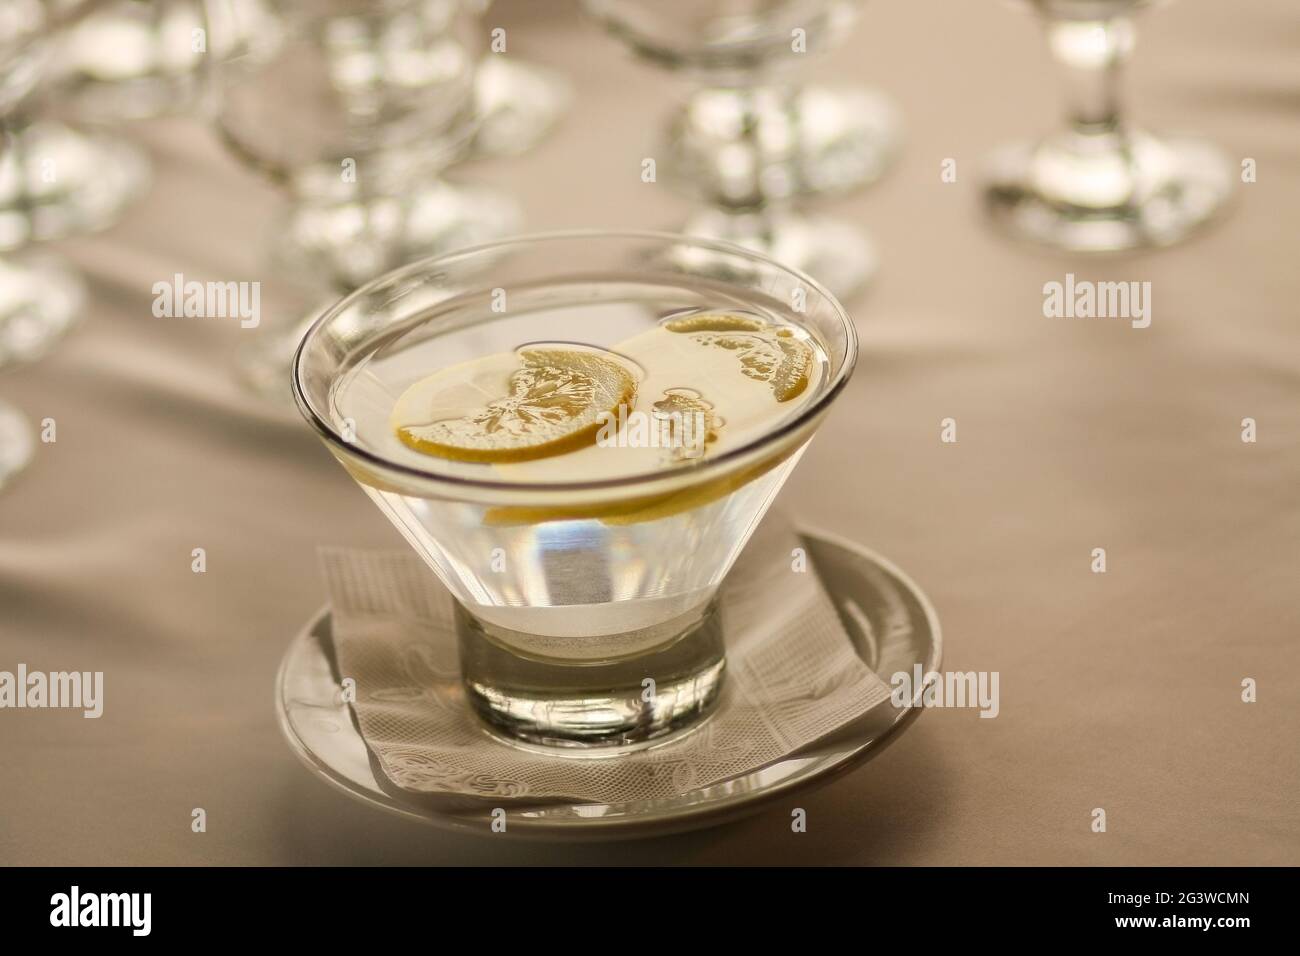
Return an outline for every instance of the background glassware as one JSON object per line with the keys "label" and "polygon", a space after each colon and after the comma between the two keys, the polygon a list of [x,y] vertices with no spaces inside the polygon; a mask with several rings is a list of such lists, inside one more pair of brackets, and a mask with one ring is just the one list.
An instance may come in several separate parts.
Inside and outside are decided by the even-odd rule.
{"label": "background glassware", "polygon": [[[554,71],[520,59],[511,53],[498,54],[486,48],[476,67],[475,93],[478,122],[473,146],[475,154],[485,156],[517,156],[529,150],[545,137],[566,114],[572,101],[572,91],[567,81]],[[493,0],[463,0],[464,9],[478,19],[480,32],[493,26],[485,17]]]}
{"label": "background glassware", "polygon": [[410,259],[493,238],[513,228],[519,217],[515,203],[491,191],[449,185],[440,175],[452,161],[462,156],[473,133],[473,61],[454,25],[456,4],[399,0],[334,0],[327,4],[296,3],[283,6],[284,17],[255,26],[250,51],[218,67],[222,76],[218,126],[236,154],[289,188],[292,205],[280,252],[343,291]]}
{"label": "background glassware", "polygon": [[884,171],[899,145],[896,112],[883,96],[861,89],[839,90],[799,85],[789,76],[808,54],[829,46],[848,34],[857,13],[856,0],[584,0],[585,9],[647,60],[691,74],[702,84],[671,120],[662,167],[674,184],[710,206],[686,226],[689,233],[727,239],[766,253],[814,275],[843,297],[866,283],[875,269],[875,251],[860,230],[835,220],[804,215],[792,201],[847,190],[872,181]]}
{"label": "background glassware", "polygon": [[[718,587],[851,373],[856,356],[855,330],[839,304],[806,276],[747,250],[706,240],[656,234],[573,233],[508,240],[413,265],[368,284],[322,316],[303,339],[294,363],[294,390],[302,412],[347,469],[461,604],[462,661],[470,700],[486,718],[515,736],[548,743],[630,742],[658,735],[703,713],[715,699],[722,672],[721,635],[712,604]],[[401,452],[388,424],[393,403],[411,382],[446,364],[546,339],[609,347],[679,312],[698,309],[738,309],[771,317],[806,331],[827,363],[808,401],[748,444],[694,466],[601,480],[578,474],[562,483],[524,483],[492,477],[492,469]],[[493,288],[508,289],[510,310],[502,315],[490,307]],[[693,249],[707,276],[681,269]],[[646,701],[642,680],[655,679],[656,695]],[[807,309],[793,310],[798,288]]]}
{"label": "background glassware", "polygon": [[[84,295],[80,278],[52,257],[0,252],[0,367],[19,361],[31,361],[43,354],[74,321]],[[48,48],[44,39],[57,24],[38,0],[15,0],[0,9],[0,130],[5,134],[0,142],[0,176],[12,176],[16,167],[7,154],[16,141],[9,134],[11,117],[36,86]],[[0,402],[0,488],[29,462],[36,444],[29,423],[23,414],[8,403]],[[5,250],[25,244],[33,232],[23,210],[0,210],[0,237],[5,237]]]}
{"label": "background glassware", "polygon": [[[50,256],[0,254],[0,370],[13,363],[33,361],[43,355],[75,321],[84,298],[84,290],[80,278],[58,260]],[[0,488],[30,461],[36,444],[31,425],[20,411],[0,399]]]}
{"label": "background glassware", "polygon": [[1147,0],[1030,0],[1045,22],[1049,46],[1065,80],[1068,100],[1067,129],[1040,142],[1003,148],[990,159],[984,206],[995,224],[1013,235],[1071,251],[1104,252],[1175,243],[1220,211],[1231,193],[1232,173],[1228,161],[1216,147],[1196,139],[1155,136],[1130,127],[1121,112],[1118,72],[1134,46],[1135,34],[1130,15]]}
{"label": "background glassware", "polygon": [[149,164],[142,150],[105,132],[87,133],[38,112],[35,92],[37,74],[45,82],[57,31],[75,28],[80,19],[97,8],[93,1],[34,5],[25,0],[11,0],[0,15],[12,36],[25,35],[22,63],[15,67],[5,113],[5,143],[0,165],[0,250],[16,249],[32,241],[50,240],[104,229],[117,220],[126,207],[143,195],[149,180]]}
{"label": "background glassware", "polygon": [[248,41],[242,31],[264,17],[267,0],[108,0],[65,33],[52,66],[60,100],[80,121],[106,123],[184,113],[196,108],[206,90],[205,76],[209,63],[237,54]]}
{"label": "background glassware", "polygon": [[[250,48],[219,65],[218,128],[234,153],[287,188],[291,205],[274,253],[284,275],[295,278],[317,298],[327,293],[332,298],[403,262],[499,237],[517,229],[521,216],[517,203],[492,189],[449,183],[441,174],[466,153],[474,135],[474,56],[458,4],[449,0],[332,0],[325,4],[280,4],[279,13],[245,29]],[[285,370],[306,323],[292,317],[287,324],[262,323],[256,344],[241,357],[243,376],[257,391],[283,399]]]}

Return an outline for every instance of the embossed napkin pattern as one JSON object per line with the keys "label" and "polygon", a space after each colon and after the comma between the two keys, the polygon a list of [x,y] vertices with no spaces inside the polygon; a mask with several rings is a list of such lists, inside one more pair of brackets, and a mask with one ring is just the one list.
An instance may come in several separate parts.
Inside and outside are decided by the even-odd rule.
{"label": "embossed napkin pattern", "polygon": [[400,791],[413,796],[514,805],[560,801],[610,803],[671,797],[751,772],[803,748],[889,698],[889,687],[858,658],[809,559],[806,572],[792,571],[793,551],[802,544],[788,522],[772,514],[755,534],[724,583],[721,596],[727,639],[727,676],[719,706],[697,730],[656,746],[612,757],[558,756],[508,744],[489,734],[467,703],[460,681],[452,598],[418,557],[409,553],[322,549],[320,558],[331,601],[334,655],[339,677],[355,680],[354,719],[382,774]]}

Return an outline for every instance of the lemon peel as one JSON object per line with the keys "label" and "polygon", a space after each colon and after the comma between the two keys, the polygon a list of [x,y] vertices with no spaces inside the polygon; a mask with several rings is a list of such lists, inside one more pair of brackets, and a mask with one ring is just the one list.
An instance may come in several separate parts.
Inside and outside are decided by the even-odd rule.
{"label": "lemon peel", "polygon": [[489,402],[486,406],[465,416],[421,424],[404,424],[395,429],[400,441],[419,452],[459,461],[494,463],[522,462],[566,453],[594,443],[605,417],[616,413],[619,405],[631,405],[636,395],[636,379],[623,364],[592,351],[552,348],[520,349],[521,367],[508,378],[509,394]]}
{"label": "lemon peel", "polygon": [[809,385],[815,355],[808,344],[795,337],[789,329],[775,327],[753,317],[724,313],[705,313],[671,320],[663,324],[670,331],[687,335],[702,346],[717,347],[738,353],[743,375],[753,379],[769,383],[778,402],[786,402],[803,393]]}

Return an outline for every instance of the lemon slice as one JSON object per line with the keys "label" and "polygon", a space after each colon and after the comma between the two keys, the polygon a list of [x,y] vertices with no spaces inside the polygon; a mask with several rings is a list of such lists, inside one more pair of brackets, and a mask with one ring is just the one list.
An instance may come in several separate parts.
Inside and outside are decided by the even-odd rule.
{"label": "lemon slice", "polygon": [[[562,454],[593,443],[607,415],[616,414],[620,405],[632,405],[636,391],[636,379],[624,365],[595,351],[546,347],[520,350],[517,354],[520,365],[505,382],[509,392],[464,415],[420,424],[395,424],[396,435],[403,443],[419,452],[460,461],[500,463],[519,462]],[[445,379],[448,388],[460,388],[466,374],[457,365],[413,386],[430,395],[431,406],[438,407],[438,379]]]}
{"label": "lemon slice", "polygon": [[759,332],[768,328],[766,323],[756,318],[726,313],[702,313],[671,320],[663,324],[669,331],[681,333],[706,332]]}
{"label": "lemon slice", "polygon": [[808,344],[796,338],[786,330],[777,333],[777,343],[783,354],[783,360],[772,377],[771,382],[774,394],[779,402],[785,402],[798,396],[807,388],[812,372],[814,353]]}
{"label": "lemon slice", "polygon": [[722,313],[709,313],[671,320],[663,325],[670,331],[686,334],[699,344],[738,352],[742,374],[753,379],[769,383],[778,402],[786,402],[800,395],[809,384],[814,354],[810,346],[794,336],[789,329],[777,328],[753,317]]}

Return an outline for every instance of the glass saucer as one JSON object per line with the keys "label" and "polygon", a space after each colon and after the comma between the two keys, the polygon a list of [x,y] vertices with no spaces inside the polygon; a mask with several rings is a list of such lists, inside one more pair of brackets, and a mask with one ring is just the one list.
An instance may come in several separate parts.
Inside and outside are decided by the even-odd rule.
{"label": "glass saucer", "polygon": [[[557,804],[508,812],[507,834],[539,838],[592,840],[649,837],[715,825],[756,812],[772,801],[810,786],[824,784],[878,754],[919,715],[920,687],[907,707],[897,708],[888,700],[803,750],[753,772],[669,799],[615,804]],[[277,680],[276,705],[280,726],[292,749],[313,773],[362,802],[414,820],[456,830],[487,833],[492,821],[486,807],[459,809],[433,808],[396,795],[372,760],[339,687],[330,662],[330,611],[325,607],[294,640],[283,658]],[[940,668],[942,644],[938,618],[927,597],[901,570],[867,548],[820,531],[804,530],[800,535],[859,655],[887,684],[895,672],[912,672],[916,664],[927,674]]]}

